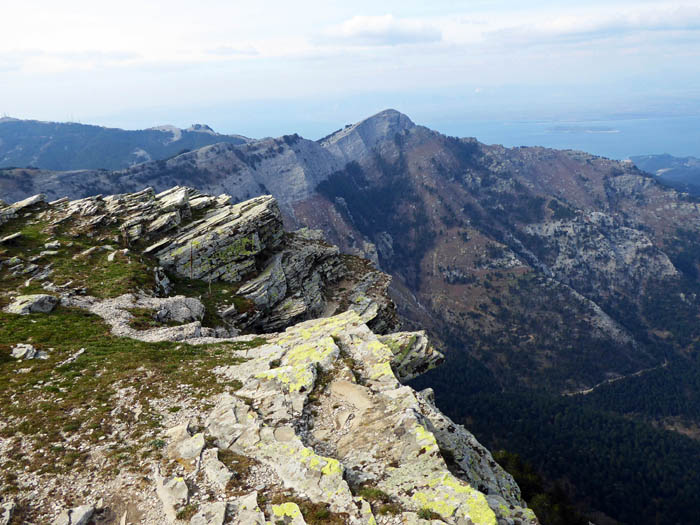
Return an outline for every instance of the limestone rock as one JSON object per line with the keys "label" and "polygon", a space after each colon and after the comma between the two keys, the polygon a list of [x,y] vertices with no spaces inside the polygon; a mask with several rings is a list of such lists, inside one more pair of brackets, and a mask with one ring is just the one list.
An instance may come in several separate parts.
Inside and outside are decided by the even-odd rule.
{"label": "limestone rock", "polygon": [[379,337],[380,341],[388,346],[394,354],[391,364],[398,379],[403,382],[408,381],[437,366],[444,361],[444,356],[431,346],[424,331],[418,332],[406,332],[394,333]]}
{"label": "limestone rock", "polygon": [[[199,344],[215,342],[220,339],[215,330],[202,327],[200,321],[204,314],[204,307],[199,299],[181,296],[162,298],[150,297],[132,294],[127,294],[111,299],[100,299],[89,296],[65,296],[60,300],[64,306],[82,308],[101,317],[111,326],[111,330],[114,335],[132,338],[147,342],[170,341],[186,341]],[[141,308],[153,310],[155,320],[161,323],[173,321],[182,325],[157,327],[144,330],[138,330],[129,326],[133,316],[128,310],[134,308]]]}
{"label": "limestone rock", "polygon": [[199,511],[191,518],[190,525],[223,525],[226,515],[227,508],[226,503],[220,502],[216,502],[214,503],[210,503],[203,505]]}
{"label": "limestone rock", "polygon": [[211,449],[206,449],[202,455],[202,464],[205,475],[209,481],[211,483],[219,487],[220,490],[224,490],[231,479],[233,475],[229,470],[218,458],[218,448],[209,448]]}
{"label": "limestone rock", "polygon": [[25,315],[32,313],[48,313],[52,311],[59,302],[58,298],[51,295],[43,294],[35,294],[31,295],[25,295],[16,297],[11,304],[6,307],[4,312]]}
{"label": "limestone rock", "polygon": [[261,197],[233,206],[227,206],[216,210],[202,219],[193,223],[168,241],[167,246],[162,247],[155,253],[162,266],[172,269],[180,275],[205,280],[222,280],[232,282],[240,281],[244,275],[255,269],[255,256],[265,249],[272,250],[280,243],[282,235],[282,219],[275,200],[270,197]]}
{"label": "limestone rock", "polygon": [[[249,354],[246,363],[222,368],[217,373],[242,382],[244,386],[233,395],[223,395],[206,422],[206,432],[216,439],[218,445],[252,458],[273,469],[284,485],[302,498],[329,505],[332,511],[348,513],[350,523],[366,523],[352,496],[353,489],[363,485],[374,486],[388,494],[403,508],[415,513],[426,507],[441,516],[439,523],[473,523],[494,525],[502,518],[513,524],[528,525],[538,523],[533,513],[524,507],[517,485],[493,460],[488,452],[464,429],[455,425],[410,388],[400,384],[391,366],[397,354],[372,333],[357,313],[350,311],[340,315],[297,324]],[[413,351],[408,369],[416,373],[436,363],[436,355],[428,350],[427,341],[416,342],[421,333],[388,336],[382,340],[403,344]],[[310,413],[315,415],[306,424],[312,431],[301,431],[288,424]],[[345,368],[348,357],[353,365],[352,371]],[[320,373],[327,378],[319,385]],[[448,468],[443,450],[452,466]],[[313,403],[311,413],[304,409]]]}
{"label": "limestone rock", "polygon": [[287,502],[276,505],[272,505],[272,516],[276,523],[283,523],[286,525],[306,525],[306,523],[299,507],[295,502]]}
{"label": "limestone rock", "polygon": [[258,506],[257,500],[258,492],[252,492],[250,494],[234,499],[229,506],[233,516],[232,525],[266,525],[265,515]]}
{"label": "limestone rock", "polygon": [[46,195],[42,194],[38,194],[14,203],[10,207],[17,211],[22,210],[29,207],[46,202]]}
{"label": "limestone rock", "polygon": [[[110,244],[89,247],[72,256],[77,260],[99,256],[108,251],[107,262],[114,262],[121,257],[156,259],[154,266],[155,285],[152,292],[162,297],[170,294],[173,287],[169,274],[181,279],[193,278],[209,282],[223,281],[232,283],[231,290],[238,295],[227,304],[217,304],[222,327],[235,331],[241,330],[269,332],[281,330],[296,322],[353,309],[379,333],[394,330],[398,325],[393,302],[388,298],[389,277],[354,257],[341,255],[337,247],[325,243],[320,232],[307,230],[287,234],[283,228],[282,214],[276,199],[266,195],[233,205],[229,196],[210,197],[188,187],[176,186],[157,195],[150,187],[137,193],[90,197],[71,201],[63,200],[50,204],[44,212],[55,227],[70,218],[72,230],[90,231],[110,224],[119,234],[114,240],[125,247],[119,249]],[[211,336],[200,325],[150,332],[147,340],[185,340]],[[51,269],[42,268],[34,261],[7,261],[15,274],[45,280]],[[98,306],[95,300],[86,299],[69,305],[107,312],[112,306]],[[60,241],[46,243],[44,257],[60,257]],[[174,317],[160,318],[162,322],[183,322]],[[128,330],[116,329],[121,335],[134,336]],[[191,321],[201,320],[202,315],[193,315]],[[197,216],[192,216],[193,202],[196,206]],[[10,207],[8,213],[16,213],[17,207]],[[123,321],[123,315],[117,315],[116,320]],[[29,206],[28,201],[15,206]],[[235,283],[241,284],[237,292]]]}
{"label": "limestone rock", "polygon": [[186,422],[178,426],[169,429],[166,433],[170,439],[167,449],[168,456],[174,459],[191,460],[197,460],[200,456],[205,446],[205,441],[204,437],[200,432],[191,437],[189,429],[189,423]]}
{"label": "limestone rock", "polygon": [[22,236],[21,232],[16,232],[18,233],[11,234],[4,237],[0,238],[0,244],[4,244],[9,243],[21,237]]}
{"label": "limestone rock", "polygon": [[86,505],[78,507],[72,509],[63,511],[56,521],[53,523],[56,525],[87,525],[87,524],[95,511],[94,507],[90,505]]}
{"label": "limestone rock", "polygon": [[189,490],[183,477],[162,478],[157,472],[156,477],[156,492],[162,503],[165,514],[171,522],[176,520],[176,508],[187,504],[189,496]]}
{"label": "limestone rock", "polygon": [[0,507],[0,525],[9,525],[11,521],[16,505],[14,501],[4,502]]}
{"label": "limestone rock", "polygon": [[43,351],[38,351],[33,345],[29,344],[22,343],[18,343],[12,347],[11,356],[16,359],[48,359],[48,354]]}

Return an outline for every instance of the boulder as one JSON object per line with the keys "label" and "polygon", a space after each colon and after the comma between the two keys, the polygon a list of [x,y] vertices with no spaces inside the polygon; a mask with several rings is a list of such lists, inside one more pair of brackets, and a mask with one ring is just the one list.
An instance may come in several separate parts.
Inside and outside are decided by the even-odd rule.
{"label": "boulder", "polygon": [[233,517],[230,525],[266,525],[265,516],[259,507],[257,502],[258,492],[253,492],[237,498],[230,502],[229,507],[232,513]]}
{"label": "boulder", "polygon": [[44,203],[46,202],[46,196],[43,194],[38,194],[33,196],[32,196],[20,201],[16,202],[9,207],[13,208],[15,210],[21,210],[28,207],[33,206],[37,204]]}
{"label": "boulder", "polygon": [[213,503],[209,503],[201,506],[200,510],[191,518],[190,525],[223,525],[226,515],[227,505],[222,502],[217,502]]}
{"label": "boulder", "polygon": [[221,490],[225,489],[233,475],[225,465],[218,458],[218,448],[211,448],[205,450],[202,455],[202,466],[206,477],[211,484],[215,485]]}
{"label": "boulder", "polygon": [[29,344],[19,343],[12,348],[11,355],[13,358],[20,359],[32,359],[36,358],[43,359],[48,359],[46,352],[36,350],[33,345]]}
{"label": "boulder", "polygon": [[0,525],[9,525],[11,521],[16,505],[13,500],[0,505]]}
{"label": "boulder", "polygon": [[5,244],[15,240],[21,237],[22,236],[21,232],[16,232],[16,233],[8,235],[4,237],[0,238],[0,244]]}
{"label": "boulder", "polygon": [[175,521],[177,512],[176,508],[187,504],[189,497],[189,490],[184,478],[180,477],[162,478],[158,472],[156,475],[156,493],[163,505],[164,512],[166,516],[171,522]]}
{"label": "boulder", "polygon": [[400,381],[406,382],[441,364],[444,360],[444,355],[435,349],[430,343],[424,331],[417,332],[398,332],[378,337],[380,341],[389,347],[394,355],[391,362],[392,368]]}
{"label": "boulder", "polygon": [[58,298],[47,294],[34,294],[30,295],[25,295],[16,297],[11,304],[6,307],[4,312],[25,315],[32,313],[48,313],[52,311],[59,302]]}
{"label": "boulder", "polygon": [[60,514],[58,518],[54,523],[54,525],[87,525],[87,524],[95,511],[94,507],[90,505],[84,505],[69,510],[65,510]]}

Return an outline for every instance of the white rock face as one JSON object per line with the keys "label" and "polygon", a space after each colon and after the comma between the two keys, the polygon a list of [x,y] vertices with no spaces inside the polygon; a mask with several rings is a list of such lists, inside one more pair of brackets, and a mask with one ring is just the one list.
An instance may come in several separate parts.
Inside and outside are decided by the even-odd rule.
{"label": "white rock face", "polygon": [[321,144],[332,154],[343,159],[344,163],[362,160],[371,154],[373,148],[380,142],[393,137],[401,131],[415,127],[414,123],[406,116],[395,110],[385,110],[354,125],[347,127],[324,140]]}
{"label": "white rock face", "polygon": [[203,505],[201,509],[194,515],[190,521],[190,525],[223,525],[226,515],[226,504],[222,502],[216,502]]}
{"label": "white rock face", "polygon": [[530,225],[525,228],[526,232],[544,238],[549,245],[551,256],[546,262],[560,281],[573,287],[578,290],[591,288],[608,289],[610,282],[622,289],[637,289],[650,277],[661,279],[676,276],[678,273],[666,254],[659,250],[643,232],[623,225],[618,218],[599,212],[591,212],[571,220],[550,222]]}
{"label": "white rock face", "polygon": [[174,522],[176,518],[176,508],[187,504],[189,496],[189,491],[186,483],[184,479],[180,477],[163,478],[156,472],[156,492],[163,505],[163,511],[165,515],[170,522]]}
{"label": "white rock face", "polygon": [[9,525],[16,506],[13,500],[0,505],[0,525]]}
{"label": "white rock face", "polygon": [[89,505],[84,505],[63,512],[55,522],[54,525],[87,525],[95,510],[93,506]]}

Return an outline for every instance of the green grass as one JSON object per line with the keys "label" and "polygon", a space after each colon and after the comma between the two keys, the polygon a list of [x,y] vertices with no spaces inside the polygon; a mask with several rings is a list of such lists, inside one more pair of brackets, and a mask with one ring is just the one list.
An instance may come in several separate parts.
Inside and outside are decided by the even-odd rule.
{"label": "green grass", "polygon": [[[241,387],[239,382],[219,382],[211,370],[217,366],[241,363],[240,359],[232,355],[233,350],[259,346],[264,340],[196,346],[172,342],[148,343],[113,336],[102,319],[83,311],[60,307],[52,313],[22,316],[0,313],[0,419],[5,423],[0,435],[19,441],[23,435],[42,447],[57,445],[52,454],[30,454],[19,447],[8,457],[24,468],[48,472],[79,466],[84,457],[73,455],[74,450],[61,446],[71,436],[79,436],[79,442],[96,443],[103,436],[110,436],[115,424],[121,422],[127,424],[135,436],[146,435],[160,428],[160,416],[151,406],[151,401],[189,387],[188,396],[196,398],[204,398],[226,390],[235,390]],[[16,361],[10,357],[11,345],[24,341],[50,353],[48,360]],[[117,405],[117,389],[133,387],[136,401],[141,404],[142,414],[136,421],[130,409],[111,413]],[[73,363],[58,366],[63,361],[81,348],[86,350]],[[121,462],[124,458],[116,454],[114,458]],[[72,447],[77,448],[77,442],[71,442]]]}
{"label": "green grass", "polygon": [[[154,285],[154,277],[151,269],[156,263],[134,252],[127,255],[117,254],[112,261],[108,261],[109,251],[98,248],[94,253],[84,256],[78,255],[90,248],[109,245],[116,249],[121,248],[115,240],[115,231],[108,228],[97,229],[87,233],[71,225],[70,219],[57,228],[46,221],[36,220],[16,219],[0,226],[0,237],[19,231],[23,235],[18,239],[0,247],[0,259],[8,259],[18,256],[26,265],[33,257],[40,257],[34,264],[44,267],[51,263],[53,272],[48,279],[58,285],[70,282],[71,288],[85,288],[87,294],[102,298],[114,297],[141,289],[145,290],[152,289]],[[39,282],[32,282],[28,288],[23,285],[29,276],[13,276],[7,267],[1,267],[0,272],[0,307],[9,301],[1,296],[3,292],[16,291],[24,294],[44,292]],[[56,255],[39,256],[45,249],[44,244],[50,240],[58,240],[61,244]]]}
{"label": "green grass", "polygon": [[271,494],[259,493],[258,498],[258,503],[261,508],[265,508],[267,504],[278,505],[285,503],[292,502],[297,504],[307,525],[345,525],[348,521],[349,516],[344,513],[334,513],[330,510],[330,506],[322,503],[314,503],[309,500],[298,496],[289,491],[280,491],[282,492]]}
{"label": "green grass", "polygon": [[156,320],[156,316],[157,312],[151,308],[134,307],[125,309],[132,315],[132,317],[129,322],[129,326],[137,330],[147,330],[153,328],[165,326],[179,326],[182,324],[175,321],[160,322]]}
{"label": "green grass", "polygon": [[374,513],[383,515],[390,514],[395,515],[401,513],[401,509],[399,505],[392,501],[391,497],[385,492],[378,488],[366,485],[359,489],[357,495],[370,502]]}
{"label": "green grass", "polygon": [[247,312],[252,310],[256,307],[252,301],[236,294],[239,284],[220,282],[209,282],[202,280],[185,278],[169,273],[168,277],[173,284],[173,294],[199,298],[205,307],[205,314],[201,325],[208,327],[214,327],[221,326],[222,322],[218,312],[221,307],[233,304],[238,312]]}
{"label": "green grass", "polygon": [[188,504],[183,507],[177,511],[176,515],[176,519],[181,520],[189,520],[195,515],[198,510],[198,504]]}
{"label": "green grass", "polygon": [[359,489],[358,495],[368,501],[377,501],[387,503],[391,501],[390,496],[385,492],[379,489],[370,486],[366,486]]}
{"label": "green grass", "polygon": [[418,511],[418,516],[420,519],[431,520],[442,520],[442,516],[439,514],[427,508],[423,508]]}

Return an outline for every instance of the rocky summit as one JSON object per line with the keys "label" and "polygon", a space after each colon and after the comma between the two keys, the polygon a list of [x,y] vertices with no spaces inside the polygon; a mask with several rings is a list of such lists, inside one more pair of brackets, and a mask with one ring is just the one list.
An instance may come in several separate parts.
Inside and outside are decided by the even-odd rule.
{"label": "rocky summit", "polygon": [[210,196],[188,187],[176,187],[157,194],[151,189],[133,193],[48,202],[42,194],[0,208],[0,457],[3,461],[0,482],[0,523],[119,524],[388,524],[533,525],[539,522],[523,501],[517,484],[463,426],[455,424],[435,406],[431,389],[416,391],[403,383],[439,365],[443,359],[424,332],[400,332],[394,305],[386,293],[391,279],[363,258],[341,254],[315,230],[285,231],[277,200],[266,195],[232,205],[228,195]]}

